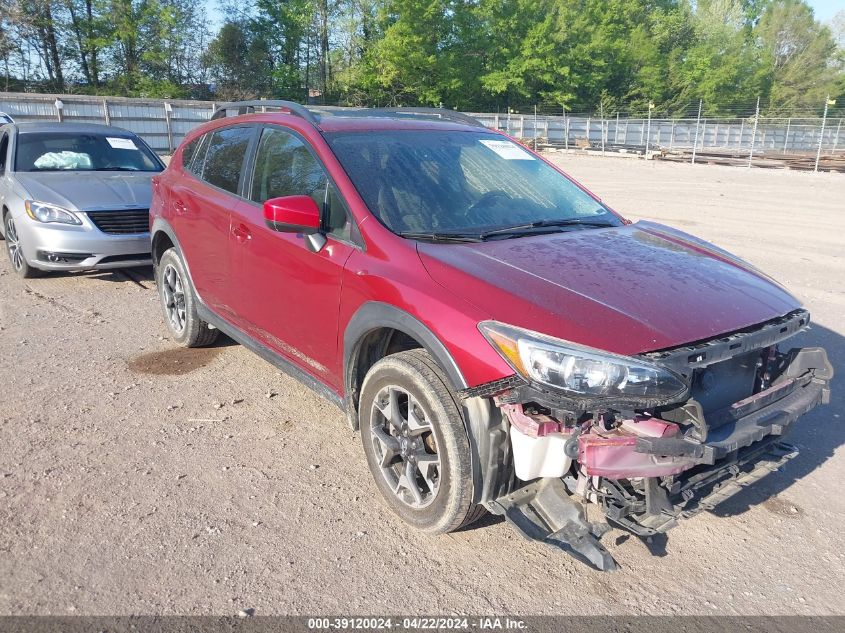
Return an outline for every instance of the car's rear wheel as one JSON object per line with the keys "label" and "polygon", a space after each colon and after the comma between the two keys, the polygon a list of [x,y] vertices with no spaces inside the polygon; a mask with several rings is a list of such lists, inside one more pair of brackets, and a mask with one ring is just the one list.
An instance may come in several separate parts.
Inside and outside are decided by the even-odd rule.
{"label": "car's rear wheel", "polygon": [[9,259],[13,268],[17,274],[24,278],[32,278],[42,276],[45,272],[28,264],[24,254],[20,236],[18,232],[16,224],[11,213],[7,213],[4,219],[5,225],[5,234],[6,248]]}
{"label": "car's rear wheel", "polygon": [[167,250],[162,256],[156,268],[156,281],[167,327],[173,339],[178,343],[187,347],[200,347],[210,345],[216,341],[220,331],[211,327],[197,315],[197,301],[183,262],[175,246]]}
{"label": "car's rear wheel", "polygon": [[393,511],[409,524],[421,530],[432,533],[449,532],[469,523],[483,514],[483,509],[473,504],[472,462],[469,442],[458,405],[442,370],[427,352],[417,349],[390,355],[377,362],[366,375],[362,388],[359,404],[360,427],[365,454],[377,487]]}

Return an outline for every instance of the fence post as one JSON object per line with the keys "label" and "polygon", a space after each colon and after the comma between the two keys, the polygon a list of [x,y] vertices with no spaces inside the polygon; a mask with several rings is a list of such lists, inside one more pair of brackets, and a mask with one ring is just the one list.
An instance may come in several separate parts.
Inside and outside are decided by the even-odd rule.
{"label": "fence post", "polygon": [[64,105],[61,99],[56,98],[54,102],[54,107],[57,113],[57,119],[59,123],[63,123],[63,109]]}
{"label": "fence post", "polygon": [[170,103],[166,102],[164,104],[165,118],[168,140],[168,145],[169,153],[172,154],[174,149],[173,137],[171,121],[171,117],[172,107]]}
{"label": "fence post", "polygon": [[741,120],[741,125],[738,146],[738,150],[742,151],[741,150],[743,145],[744,135],[744,126],[745,120],[743,117]]}
{"label": "fence post", "polygon": [[649,100],[648,107],[648,120],[646,136],[645,157],[648,160],[648,155],[650,139],[651,114],[653,107],[653,103]]}
{"label": "fence post", "polygon": [[570,121],[569,119],[565,119],[564,123],[565,133],[565,149],[568,150],[569,135],[570,135],[569,129]]}
{"label": "fence post", "polygon": [[603,102],[600,102],[600,108],[601,130],[601,146],[602,156],[606,155],[605,154],[605,144],[604,125],[603,106]]}
{"label": "fence post", "polygon": [[699,127],[701,116],[702,106],[703,100],[700,99],[697,118],[696,127],[696,131],[692,154],[691,164],[695,164],[696,155],[698,139],[699,135]]}
{"label": "fence post", "polygon": [[564,122],[565,149],[568,150],[569,132],[569,124],[567,119],[566,114],[565,106],[562,107]]}
{"label": "fence post", "polygon": [[759,117],[759,107],[760,97],[758,96],[755,112],[754,124],[753,129],[752,139],[747,167],[751,168],[753,155],[756,138],[756,133]]}
{"label": "fence post", "polygon": [[833,149],[832,150],[832,154],[835,154],[837,148],[839,137],[839,135],[842,123],[842,118],[839,118],[837,129],[834,139]]}
{"label": "fence post", "polygon": [[102,102],[103,112],[105,124],[109,127],[111,124],[111,119],[107,100],[104,96]]}
{"label": "fence post", "polygon": [[494,116],[494,128],[498,131],[500,131],[500,127],[499,114],[498,111]]}
{"label": "fence post", "polygon": [[522,139],[525,137],[525,133],[524,126],[525,119],[524,115],[520,115],[520,129],[519,138]]}
{"label": "fence post", "polygon": [[673,117],[671,125],[670,138],[670,150],[673,149],[675,137],[675,130],[676,122],[674,118]]}
{"label": "fence post", "polygon": [[618,139],[619,117],[619,112],[617,111],[615,128],[614,129],[614,144],[618,144]]}
{"label": "fence post", "polygon": [[826,97],[819,139],[819,141],[815,163],[814,172],[818,173],[818,169],[823,141],[825,127],[828,109],[828,107],[831,103],[829,93]]}
{"label": "fence post", "polygon": [[535,103],[534,110],[533,131],[534,151],[537,151],[537,107]]}
{"label": "fence post", "polygon": [[791,116],[788,120],[785,136],[783,150],[783,154],[787,154],[787,148],[789,136],[791,125]]}

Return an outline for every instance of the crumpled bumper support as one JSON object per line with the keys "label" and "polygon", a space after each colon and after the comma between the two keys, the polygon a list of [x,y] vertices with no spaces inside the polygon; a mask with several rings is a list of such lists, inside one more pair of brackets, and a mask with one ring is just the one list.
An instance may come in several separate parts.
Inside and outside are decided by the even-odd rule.
{"label": "crumpled bumper support", "polygon": [[802,380],[793,379],[732,406],[738,415],[718,427],[709,429],[705,443],[677,438],[637,438],[634,451],[640,453],[695,459],[697,463],[712,465],[729,454],[761,440],[770,435],[783,436],[801,416],[829,399],[828,383],[810,375]]}
{"label": "crumpled bumper support", "polygon": [[560,478],[543,478],[487,504],[490,511],[504,516],[510,525],[526,538],[541,541],[563,549],[572,555],[602,571],[611,571],[618,568],[614,559],[598,540],[609,528],[608,524],[587,522],[582,505],[573,500]]}

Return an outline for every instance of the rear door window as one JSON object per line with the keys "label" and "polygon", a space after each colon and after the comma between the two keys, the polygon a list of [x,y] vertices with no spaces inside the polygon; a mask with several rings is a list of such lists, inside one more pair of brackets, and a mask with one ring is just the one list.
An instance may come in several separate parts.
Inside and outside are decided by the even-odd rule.
{"label": "rear door window", "polygon": [[218,130],[210,134],[210,138],[202,172],[202,179],[210,184],[229,192],[237,194],[244,161],[254,129],[250,127],[234,127]]}

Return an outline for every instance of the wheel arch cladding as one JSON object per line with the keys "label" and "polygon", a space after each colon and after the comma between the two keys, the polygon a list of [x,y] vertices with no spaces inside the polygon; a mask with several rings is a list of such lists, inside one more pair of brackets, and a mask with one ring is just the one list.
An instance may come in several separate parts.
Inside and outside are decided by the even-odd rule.
{"label": "wheel arch cladding", "polygon": [[160,230],[153,234],[152,243],[152,256],[154,263],[158,263],[163,255],[168,249],[173,247],[174,243],[169,234],[165,230]]}
{"label": "wheel arch cladding", "polygon": [[457,391],[466,388],[467,383],[460,369],[443,343],[427,326],[410,314],[399,308],[382,302],[367,302],[358,309],[350,320],[344,333],[343,350],[344,385],[346,397],[347,414],[353,429],[358,429],[357,407],[360,388],[367,371],[380,358],[393,352],[420,347],[428,351],[447,375],[453,389]]}

